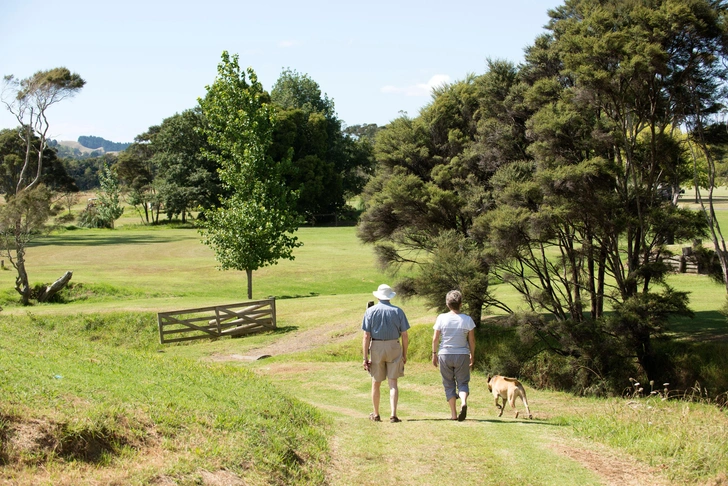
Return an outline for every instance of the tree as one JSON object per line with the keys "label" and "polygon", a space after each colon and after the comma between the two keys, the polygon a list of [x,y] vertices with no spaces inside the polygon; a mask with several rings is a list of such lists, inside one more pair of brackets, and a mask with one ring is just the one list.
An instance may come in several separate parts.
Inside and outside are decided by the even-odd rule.
{"label": "tree", "polygon": [[251,67],[247,69],[247,75],[240,69],[237,56],[223,52],[215,82],[206,88],[208,94],[198,101],[207,122],[204,129],[208,142],[216,151],[205,151],[206,156],[217,162],[220,168],[220,178],[230,194],[222,200],[222,206],[207,213],[207,219],[202,224],[201,232],[204,243],[212,247],[222,270],[233,269],[247,272],[247,297],[252,300],[252,272],[262,267],[274,264],[281,258],[294,259],[293,250],[301,244],[293,234],[301,221],[294,210],[296,193],[290,192],[283,182],[283,175],[289,160],[275,161],[269,155],[275,121],[275,113],[268,94],[264,91]]}
{"label": "tree", "polygon": [[393,121],[376,135],[375,156],[379,164],[376,175],[367,185],[363,194],[366,209],[360,220],[358,235],[362,241],[373,244],[382,265],[395,272],[403,265],[415,265],[421,272],[397,284],[398,290],[421,295],[434,305],[440,306],[444,293],[457,287],[463,293],[465,308],[478,324],[484,305],[509,308],[491,297],[487,287],[489,266],[483,255],[483,243],[474,239],[472,233],[474,217],[491,208],[493,198],[490,179],[500,165],[516,160],[525,155],[525,114],[519,104],[518,87],[515,67],[508,62],[490,61],[488,72],[480,76],[472,75],[461,81],[436,89],[433,93],[433,101],[414,119],[403,116]]}
{"label": "tree", "polygon": [[[0,130],[0,193],[10,197],[14,195],[19,181],[27,148],[25,141],[18,136],[19,129],[6,129]],[[55,149],[46,146],[42,155],[41,182],[53,191],[62,192],[78,192],[74,179],[68,173],[62,161],[58,159]],[[39,142],[35,135],[31,136],[32,143],[30,171],[34,173],[38,170],[35,165],[38,155],[35,150]]]}
{"label": "tree", "polygon": [[271,91],[271,99],[277,109],[277,122],[274,129],[270,155],[277,160],[290,157],[291,161],[284,175],[287,185],[300,194],[297,200],[297,211],[312,222],[322,215],[338,214],[345,208],[347,199],[360,193],[373,165],[370,143],[348,135],[342,131],[342,123],[336,116],[333,100],[321,92],[319,85],[307,75],[286,69],[282,73]]}
{"label": "tree", "polygon": [[128,147],[125,151],[120,153],[114,168],[120,180],[130,190],[129,201],[137,210],[146,224],[158,222],[160,208],[159,197],[156,184],[156,179],[158,168],[153,160],[154,150],[151,143],[155,135],[159,130],[159,126],[151,126],[148,131],[135,137],[135,142]]}
{"label": "tree", "polygon": [[99,215],[99,219],[108,227],[113,229],[115,221],[122,215],[124,210],[120,203],[120,190],[118,178],[108,166],[105,166],[99,175],[100,185],[100,190],[98,194],[98,199],[97,210]]}
{"label": "tree", "polygon": [[87,191],[99,188],[98,174],[105,165],[113,166],[117,160],[116,154],[105,154],[98,157],[92,157],[80,159],[62,159],[61,161],[67,173],[74,181],[79,190]]}
{"label": "tree", "polygon": [[[529,334],[551,351],[577,361],[579,367],[597,375],[580,383],[584,389],[601,380],[602,391],[619,390],[621,377],[610,355],[618,355],[624,364],[635,360],[648,379],[661,380],[669,370],[654,346],[654,340],[663,336],[670,315],[690,315],[685,294],[673,291],[664,281],[669,268],[662,262],[671,241],[688,241],[705,233],[705,222],[697,213],[677,207],[672,200],[663,198],[664,189],[677,187],[686,182],[688,160],[677,129],[685,120],[679,108],[681,57],[689,56],[694,47],[682,48],[674,42],[704,28],[703,20],[688,14],[710,7],[708,2],[567,0],[565,5],[551,11],[550,36],[541,37],[529,51],[523,77],[531,84],[524,99],[534,111],[526,125],[532,143],[527,150],[536,163],[501,168],[494,178],[498,183],[496,210],[478,216],[474,231],[493,251],[491,271],[522,293],[532,312],[523,322]],[[615,312],[607,316],[604,311],[607,301]],[[596,343],[605,343],[606,355]]]}
{"label": "tree", "polygon": [[[712,2],[708,4],[698,1],[680,9],[682,24],[690,27],[671,43],[672,49],[679,53],[670,64],[670,71],[673,81],[671,93],[676,98],[675,107],[678,115],[687,129],[688,143],[693,162],[696,198],[707,221],[715,256],[720,263],[723,283],[728,293],[728,250],[715,212],[713,190],[723,182],[725,175],[725,163],[721,161],[724,155],[726,141],[724,117],[728,95],[726,84],[728,80],[728,42],[727,38],[728,28],[725,24],[725,17],[728,12],[728,6],[723,2]],[[700,176],[705,169],[707,194],[701,191]]]}
{"label": "tree", "polygon": [[215,160],[203,156],[203,150],[209,152],[213,150],[209,145],[204,134],[204,120],[201,110],[197,107],[172,116],[164,120],[152,139],[153,163],[158,169],[158,176],[159,197],[168,218],[180,214],[184,223],[188,212],[198,208],[205,212],[214,208],[219,204],[222,188],[217,171],[218,167]]}
{"label": "tree", "polygon": [[343,130],[345,134],[355,139],[359,140],[364,139],[368,139],[372,143],[374,142],[377,133],[383,128],[375,124],[359,124],[355,125],[346,126]]}
{"label": "tree", "polygon": [[[37,203],[47,201],[50,206],[50,199],[41,195],[38,188],[41,183],[43,172],[43,159],[47,144],[47,135],[50,126],[47,117],[47,110],[53,105],[76,94],[85,85],[85,81],[77,74],[63,67],[44,71],[38,71],[33,76],[23,79],[18,79],[11,75],[5,76],[2,102],[16,118],[21,126],[18,135],[24,143],[25,151],[11,199],[18,198],[18,204],[13,204],[8,200],[5,217],[15,218],[14,224],[9,224],[4,228],[13,230],[13,245],[6,247],[11,261],[18,274],[16,288],[24,305],[29,303],[31,291],[25,266],[25,249],[31,235],[39,229],[50,215],[48,211],[40,211]],[[37,214],[28,219],[22,219],[26,209],[33,207]],[[42,298],[51,298],[46,292]],[[10,258],[11,253],[15,251],[15,258]],[[10,98],[6,98],[7,93],[11,94]],[[52,286],[55,290],[59,286]]]}

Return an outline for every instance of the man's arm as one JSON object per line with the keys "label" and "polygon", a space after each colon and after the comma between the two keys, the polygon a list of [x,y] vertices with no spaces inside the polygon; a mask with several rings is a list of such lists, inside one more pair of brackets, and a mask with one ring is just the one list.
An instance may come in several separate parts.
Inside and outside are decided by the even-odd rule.
{"label": "man's arm", "polygon": [[368,358],[371,339],[371,333],[365,331],[363,337],[362,345],[363,353],[363,361],[364,369],[368,371],[369,369],[369,358]]}
{"label": "man's arm", "polygon": [[401,333],[402,343],[402,358],[404,363],[406,364],[407,360],[408,339],[408,335],[407,331],[405,331]]}

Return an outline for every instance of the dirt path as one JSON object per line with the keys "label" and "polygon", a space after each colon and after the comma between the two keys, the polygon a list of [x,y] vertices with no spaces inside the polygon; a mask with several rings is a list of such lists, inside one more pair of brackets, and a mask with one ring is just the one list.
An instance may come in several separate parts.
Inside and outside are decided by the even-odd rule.
{"label": "dirt path", "polygon": [[[649,467],[625,455],[601,445],[573,440],[559,437],[547,446],[552,452],[576,462],[599,477],[601,483],[607,486],[667,486],[672,484],[661,476],[658,469]],[[243,354],[225,354],[215,355],[209,358],[214,361],[255,361],[268,356],[276,356],[309,351],[323,346],[345,342],[359,335],[360,331],[350,326],[346,328],[340,324],[325,324],[300,332],[292,332],[284,335],[272,344],[248,350]],[[347,456],[346,441],[351,440],[347,435],[352,433],[339,430],[331,437],[332,466],[339,471],[353,466]],[[318,408],[337,415],[346,423],[345,428],[354,427],[361,419],[361,413],[329,402],[312,401],[304,399]],[[275,381],[279,379],[285,380],[301,373],[307,365],[278,363],[264,371]],[[541,417],[551,416],[550,410],[542,410]],[[316,363],[315,367],[326,367],[326,363]],[[421,451],[425,457],[428,451]]]}
{"label": "dirt path", "polygon": [[283,355],[309,351],[326,345],[342,343],[360,334],[360,329],[343,329],[343,325],[339,323],[323,325],[300,332],[293,332],[282,335],[280,339],[271,344],[262,347],[249,349],[245,354],[222,354],[210,356],[210,360],[215,362],[234,361],[254,361],[266,357]]}
{"label": "dirt path", "polygon": [[576,441],[569,443],[565,442],[555,442],[550,446],[553,450],[578,462],[598,475],[607,486],[668,486],[674,484],[660,477],[659,469],[648,467],[627,456],[626,457],[604,447],[596,445],[580,445]]}

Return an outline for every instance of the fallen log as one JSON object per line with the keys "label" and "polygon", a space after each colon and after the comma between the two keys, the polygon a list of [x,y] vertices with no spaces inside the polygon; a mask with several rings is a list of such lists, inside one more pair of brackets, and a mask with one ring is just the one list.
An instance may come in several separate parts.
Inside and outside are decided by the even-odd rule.
{"label": "fallen log", "polygon": [[38,302],[47,302],[50,298],[65,287],[71,279],[72,275],[72,271],[68,271],[61,277],[52,284],[48,286],[39,294],[37,298]]}

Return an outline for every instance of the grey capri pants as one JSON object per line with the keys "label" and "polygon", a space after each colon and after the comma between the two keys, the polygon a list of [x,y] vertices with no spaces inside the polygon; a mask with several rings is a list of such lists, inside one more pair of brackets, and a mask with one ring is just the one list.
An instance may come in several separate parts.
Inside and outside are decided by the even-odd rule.
{"label": "grey capri pants", "polygon": [[467,354],[438,354],[439,368],[442,378],[442,382],[447,400],[458,396],[458,393],[469,393],[470,367],[470,356]]}

